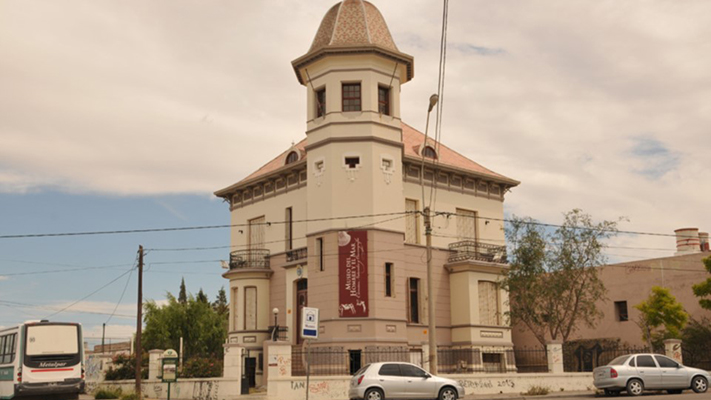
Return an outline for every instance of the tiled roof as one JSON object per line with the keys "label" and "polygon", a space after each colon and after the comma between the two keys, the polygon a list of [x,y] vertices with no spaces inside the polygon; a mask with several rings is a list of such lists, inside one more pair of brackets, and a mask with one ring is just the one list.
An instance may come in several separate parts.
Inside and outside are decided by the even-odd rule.
{"label": "tiled roof", "polygon": [[398,51],[384,18],[376,7],[367,1],[361,0],[343,0],[331,8],[324,17],[311,46],[309,53],[324,47],[332,46],[336,47],[347,46],[377,45],[393,51]]}
{"label": "tiled roof", "polygon": [[[436,146],[436,142],[430,137],[427,144],[438,150],[438,165],[461,170],[492,179],[505,182],[511,185],[517,185],[519,182],[490,170],[443,145]],[[292,167],[285,164],[288,154],[292,151],[296,150],[300,152],[300,162],[308,157],[305,148],[307,144],[307,137],[267,163],[256,171],[235,184],[216,192],[218,196],[226,195],[232,189],[280,170],[286,170]],[[421,159],[420,148],[424,142],[425,134],[402,122],[402,138],[404,149],[404,157]],[[426,163],[431,164],[431,159],[426,159]]]}
{"label": "tiled roof", "polygon": [[[513,183],[518,184],[518,182],[488,169],[440,143],[437,149],[436,143],[432,138],[428,138],[428,145],[436,149],[438,153],[438,164],[463,170],[474,172],[479,175],[488,176]],[[404,153],[405,157],[412,157],[421,158],[420,149],[424,142],[425,134],[402,122]],[[431,160],[426,159],[431,164]]]}

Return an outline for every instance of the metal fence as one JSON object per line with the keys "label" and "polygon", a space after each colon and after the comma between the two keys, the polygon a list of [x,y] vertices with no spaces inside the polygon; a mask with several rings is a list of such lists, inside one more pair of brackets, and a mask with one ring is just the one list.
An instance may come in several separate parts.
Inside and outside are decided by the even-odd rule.
{"label": "metal fence", "polygon": [[547,350],[544,348],[528,348],[525,347],[521,348],[514,348],[515,362],[518,373],[545,373],[549,371]]}
{"label": "metal fence", "polygon": [[683,364],[690,367],[702,369],[707,371],[711,371],[711,350],[698,352],[699,351],[692,351],[682,347],[682,352]]}
{"label": "metal fence", "polygon": [[604,366],[615,358],[622,355],[638,353],[650,353],[649,349],[645,347],[604,347],[597,345],[590,347],[581,346],[564,346],[564,372],[590,372],[595,368],[599,366]]}

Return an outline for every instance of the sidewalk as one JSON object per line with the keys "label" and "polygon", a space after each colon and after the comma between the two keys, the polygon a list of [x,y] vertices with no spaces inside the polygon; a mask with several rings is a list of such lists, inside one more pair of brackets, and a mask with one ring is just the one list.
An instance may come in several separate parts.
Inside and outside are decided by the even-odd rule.
{"label": "sidewalk", "polygon": [[[552,392],[547,395],[531,396],[520,394],[495,394],[467,395],[462,398],[465,400],[537,400],[567,398],[595,398],[595,391],[577,391],[575,392]],[[265,392],[239,396],[239,400],[266,400],[266,392]],[[95,398],[90,395],[80,395],[79,400],[92,400]],[[144,398],[144,400],[159,400],[154,398]],[[170,399],[173,400],[184,400],[182,399]]]}
{"label": "sidewalk", "polygon": [[594,398],[597,392],[593,391],[578,391],[562,392],[552,392],[546,395],[529,396],[531,395],[508,393],[510,394],[487,394],[467,395],[463,397],[463,399],[470,400],[529,400],[538,399],[540,400],[545,399],[568,398]]}

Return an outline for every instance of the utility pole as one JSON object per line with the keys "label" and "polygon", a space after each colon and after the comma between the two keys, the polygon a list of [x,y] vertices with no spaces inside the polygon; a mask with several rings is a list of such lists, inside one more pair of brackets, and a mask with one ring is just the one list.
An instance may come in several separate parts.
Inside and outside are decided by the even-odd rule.
{"label": "utility pole", "polygon": [[426,240],[427,278],[428,313],[428,328],[429,350],[429,370],[431,374],[436,375],[438,363],[437,352],[436,327],[434,290],[432,264],[431,218],[431,212],[429,207],[424,207],[424,220]]}
{"label": "utility pole", "polygon": [[101,350],[102,354],[105,353],[105,331],[106,323],[103,323],[102,334],[102,345]]}
{"label": "utility pole", "polygon": [[135,368],[136,372],[135,379],[135,390],[138,400],[142,400],[141,383],[141,356],[142,352],[141,345],[142,319],[142,283],[143,261],[143,246],[139,244],[138,267],[138,285],[137,316],[136,339],[136,348],[135,352],[136,358],[136,364]]}

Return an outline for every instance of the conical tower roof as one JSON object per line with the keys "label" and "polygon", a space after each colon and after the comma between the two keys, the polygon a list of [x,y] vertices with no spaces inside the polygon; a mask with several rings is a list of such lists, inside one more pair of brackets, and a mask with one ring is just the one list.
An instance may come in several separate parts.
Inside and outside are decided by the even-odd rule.
{"label": "conical tower roof", "polygon": [[322,20],[308,53],[292,62],[294,68],[300,83],[304,84],[304,77],[300,74],[300,69],[328,54],[347,53],[376,53],[396,61],[406,68],[406,76],[403,76],[403,83],[411,79],[414,74],[413,57],[399,51],[393,39],[389,29],[380,11],[370,2],[363,0],[343,0],[331,7]]}

